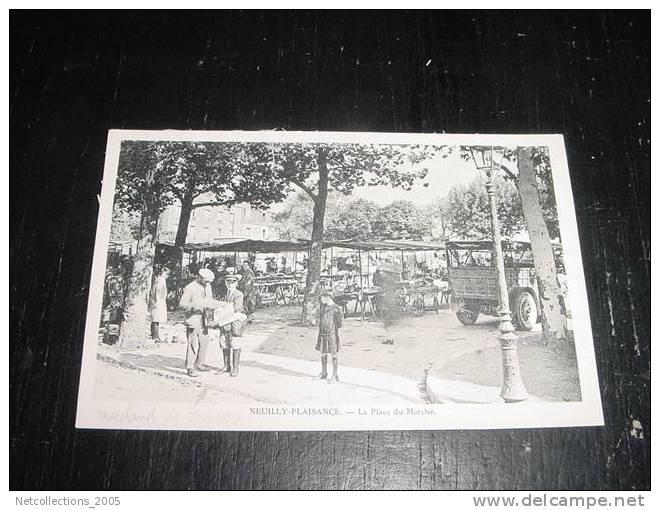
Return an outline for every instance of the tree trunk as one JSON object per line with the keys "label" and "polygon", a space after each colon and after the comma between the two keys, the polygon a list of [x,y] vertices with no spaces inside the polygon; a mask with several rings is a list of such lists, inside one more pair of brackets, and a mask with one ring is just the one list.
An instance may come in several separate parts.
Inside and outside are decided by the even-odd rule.
{"label": "tree trunk", "polygon": [[174,245],[174,249],[168,252],[170,257],[166,263],[172,272],[171,278],[175,289],[179,289],[183,286],[182,271],[184,248],[187,238],[187,234],[191,217],[192,216],[194,197],[192,192],[186,191],[180,202],[181,208]]}
{"label": "tree trunk", "polygon": [[179,250],[183,248],[186,242],[187,234],[188,229],[193,209],[193,199],[192,193],[185,192],[187,193],[181,198],[181,207],[175,240],[175,247],[179,249]]}
{"label": "tree trunk", "polygon": [[535,269],[538,281],[543,337],[546,344],[551,343],[557,339],[563,339],[567,338],[566,327],[566,318],[561,309],[559,296],[561,292],[557,278],[556,266],[550,238],[547,227],[540,204],[536,176],[533,164],[533,148],[522,147],[517,150],[517,162],[519,175],[518,184],[524,216],[529,233]]}
{"label": "tree trunk", "polygon": [[324,152],[320,150],[318,156],[319,184],[317,193],[314,201],[312,233],[308,264],[308,269],[306,283],[305,296],[303,304],[302,321],[305,326],[313,326],[318,324],[318,298],[320,282],[323,238],[324,220],[328,191],[328,170]]}
{"label": "tree trunk", "polygon": [[153,277],[153,263],[156,250],[156,241],[158,218],[158,211],[155,198],[152,191],[155,169],[151,169],[147,178],[146,195],[143,203],[140,228],[140,235],[137,246],[133,268],[129,282],[128,290],[125,302],[118,346],[119,350],[128,350],[143,347],[150,335],[150,325],[148,303]]}

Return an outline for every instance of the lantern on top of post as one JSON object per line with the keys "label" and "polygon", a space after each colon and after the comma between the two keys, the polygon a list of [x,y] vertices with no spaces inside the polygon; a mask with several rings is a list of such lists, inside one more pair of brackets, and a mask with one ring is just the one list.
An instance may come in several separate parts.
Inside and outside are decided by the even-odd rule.
{"label": "lantern on top of post", "polygon": [[493,244],[493,250],[496,270],[499,304],[499,333],[498,338],[501,351],[503,371],[503,382],[500,396],[507,404],[526,400],[528,396],[520,372],[517,345],[518,340],[511,318],[500,227],[497,209],[497,199],[494,188],[493,177],[493,172],[500,167],[505,151],[505,147],[489,146],[470,146],[469,150],[477,170],[485,176],[485,185],[489,203]]}

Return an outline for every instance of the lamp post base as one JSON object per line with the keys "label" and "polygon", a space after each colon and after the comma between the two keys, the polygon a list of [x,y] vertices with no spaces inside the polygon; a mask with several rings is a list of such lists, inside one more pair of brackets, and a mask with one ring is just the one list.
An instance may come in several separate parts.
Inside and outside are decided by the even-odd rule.
{"label": "lamp post base", "polygon": [[499,396],[507,403],[514,403],[524,401],[528,399],[528,394],[524,385],[520,372],[517,347],[518,338],[514,332],[510,319],[507,322],[506,317],[502,317],[500,324],[500,331],[498,339],[500,344],[503,372],[503,385]]}

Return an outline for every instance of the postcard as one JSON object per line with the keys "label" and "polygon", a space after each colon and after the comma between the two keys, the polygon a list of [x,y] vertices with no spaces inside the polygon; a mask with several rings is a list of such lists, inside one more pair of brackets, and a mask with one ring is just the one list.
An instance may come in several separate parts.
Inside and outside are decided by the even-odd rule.
{"label": "postcard", "polygon": [[604,425],[582,261],[564,142],[561,135],[508,135],[255,131],[109,131],[89,296],[76,424],[80,428],[203,430],[404,430],[528,428]]}

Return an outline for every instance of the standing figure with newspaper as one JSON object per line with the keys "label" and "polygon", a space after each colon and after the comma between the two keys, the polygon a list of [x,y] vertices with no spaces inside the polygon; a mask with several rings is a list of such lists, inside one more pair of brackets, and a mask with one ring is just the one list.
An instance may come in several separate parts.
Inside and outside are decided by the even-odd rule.
{"label": "standing figure with newspaper", "polygon": [[221,334],[222,350],[224,363],[224,367],[216,373],[229,373],[233,377],[238,376],[241,350],[239,342],[237,338],[242,336],[243,329],[247,321],[247,317],[244,307],[244,296],[242,292],[237,289],[238,277],[230,275],[225,278],[225,282],[227,289],[226,297],[222,304],[214,310],[214,322],[219,327]]}

